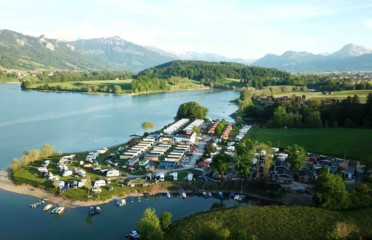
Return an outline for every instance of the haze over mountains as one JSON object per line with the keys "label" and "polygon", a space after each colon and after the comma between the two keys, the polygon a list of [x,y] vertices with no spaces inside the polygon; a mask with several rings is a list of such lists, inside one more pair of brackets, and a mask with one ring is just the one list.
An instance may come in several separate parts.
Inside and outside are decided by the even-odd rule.
{"label": "haze over mountains", "polygon": [[283,70],[301,72],[338,71],[372,70],[372,51],[361,46],[350,44],[346,45],[338,51],[329,55],[321,54],[314,54],[306,52],[298,52],[288,51],[279,56],[272,54],[268,54],[252,63],[252,60],[244,59],[233,59],[222,56],[216,54],[187,51],[177,53],[163,50],[153,47],[142,46],[125,40],[117,36],[106,38],[83,39],[74,41],[62,41],[54,39],[49,39],[44,36],[34,37],[8,30],[0,30],[0,67],[15,69],[47,69],[51,68],[58,69],[101,70],[123,70],[136,72],[174,60],[200,60],[218,62],[218,61],[237,62],[257,66],[277,68]]}

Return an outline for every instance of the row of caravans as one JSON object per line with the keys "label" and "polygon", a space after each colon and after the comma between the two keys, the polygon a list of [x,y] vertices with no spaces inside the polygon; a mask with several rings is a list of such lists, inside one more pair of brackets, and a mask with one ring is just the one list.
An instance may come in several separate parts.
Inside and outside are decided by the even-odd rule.
{"label": "row of caravans", "polygon": [[239,134],[236,136],[235,141],[241,141],[246,134],[251,128],[251,126],[249,125],[245,126],[242,126],[244,127],[239,130]]}
{"label": "row of caravans", "polygon": [[130,149],[124,152],[124,153],[120,155],[120,159],[131,159],[133,160],[143,154],[150,148],[152,147],[155,141],[155,138],[149,137],[147,137],[142,140],[142,141],[138,143]]}
{"label": "row of caravans", "polygon": [[183,118],[185,119],[181,119],[169,126],[163,130],[164,133],[170,135],[174,133],[180,129],[180,128],[189,122],[189,119]]}
{"label": "row of caravans", "polygon": [[172,145],[170,144],[158,144],[160,145],[156,145],[150,152],[146,154],[145,158],[147,158],[152,161],[158,161],[161,156],[162,156],[170,149]]}
{"label": "row of caravans", "polygon": [[187,152],[189,148],[189,145],[177,145],[173,151],[168,154],[165,158],[165,161],[169,162],[173,162],[178,163],[184,156]]}

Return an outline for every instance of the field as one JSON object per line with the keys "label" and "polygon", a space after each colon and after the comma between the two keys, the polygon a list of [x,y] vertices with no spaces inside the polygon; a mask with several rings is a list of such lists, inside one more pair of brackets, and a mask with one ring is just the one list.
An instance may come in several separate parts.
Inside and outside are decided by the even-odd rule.
{"label": "field", "polygon": [[[370,237],[372,234],[372,209],[365,209],[341,212],[325,210],[317,208],[293,206],[271,206],[251,207],[244,206],[240,207],[227,208],[194,215],[175,222],[170,227],[166,239],[226,239],[217,236],[213,236],[223,228],[227,228],[230,233],[230,239],[335,239],[360,239],[357,237]],[[204,236],[209,234],[210,238]]]}
{"label": "field", "polygon": [[240,80],[241,79],[224,78],[226,79],[221,79],[217,81],[218,86],[221,86],[229,88],[238,88],[245,87],[245,83],[241,83]]}
{"label": "field", "polygon": [[302,92],[286,93],[278,94],[274,95],[275,98],[279,97],[291,95],[301,96],[305,95],[307,100],[308,99],[344,99],[348,97],[346,96],[352,96],[356,95],[359,97],[361,102],[366,102],[367,95],[372,92],[372,90],[350,90],[346,91],[340,91],[332,92],[332,94],[328,94],[326,95],[321,92]]}
{"label": "field", "polygon": [[248,132],[247,136],[254,139],[264,142],[270,141],[273,146],[286,147],[290,145],[296,144],[305,148],[307,151],[335,156],[343,158],[346,152],[346,159],[366,161],[372,161],[372,152],[371,148],[372,138],[372,129],[358,129],[336,128],[326,128],[304,129],[278,129],[254,128]]}
{"label": "field", "polygon": [[[104,80],[84,81],[61,82],[55,83],[48,83],[49,86],[59,86],[64,89],[62,90],[71,91],[81,91],[83,87],[85,87],[89,85],[94,85],[100,87],[100,88],[106,86],[110,88],[112,88],[116,85],[120,86],[124,92],[128,93],[131,92],[131,85],[132,81],[133,80],[129,79],[127,80]],[[40,86],[45,85],[45,83],[35,83],[30,86],[30,88],[36,88]]]}

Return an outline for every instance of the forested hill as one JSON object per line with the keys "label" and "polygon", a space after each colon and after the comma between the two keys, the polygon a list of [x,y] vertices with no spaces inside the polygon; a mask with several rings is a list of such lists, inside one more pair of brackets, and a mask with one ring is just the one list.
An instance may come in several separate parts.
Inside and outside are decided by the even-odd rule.
{"label": "forested hill", "polygon": [[137,77],[146,77],[164,79],[168,79],[172,77],[180,77],[187,78],[199,81],[213,81],[226,78],[242,79],[259,78],[282,79],[288,79],[290,75],[286,72],[271,68],[257,67],[253,67],[238,63],[224,62],[188,61],[173,61],[151,68],[145,70],[138,73]]}

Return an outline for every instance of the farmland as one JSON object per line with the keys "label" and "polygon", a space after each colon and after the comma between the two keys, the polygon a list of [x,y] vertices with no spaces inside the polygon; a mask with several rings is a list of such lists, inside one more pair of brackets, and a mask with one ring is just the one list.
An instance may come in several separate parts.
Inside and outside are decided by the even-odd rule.
{"label": "farmland", "polygon": [[250,130],[247,135],[248,137],[259,141],[266,142],[270,141],[274,146],[285,147],[295,144],[302,146],[308,151],[318,153],[325,154],[333,156],[342,157],[346,154],[346,159],[366,161],[372,161],[372,152],[370,146],[372,139],[372,129],[359,129],[337,128],[324,128],[302,129],[283,129],[285,128],[277,129],[255,128]]}

